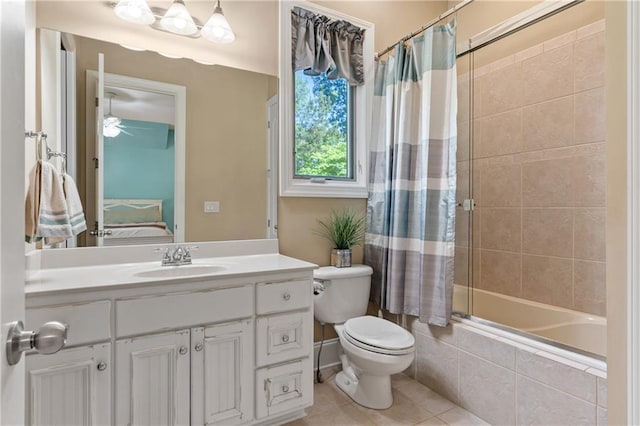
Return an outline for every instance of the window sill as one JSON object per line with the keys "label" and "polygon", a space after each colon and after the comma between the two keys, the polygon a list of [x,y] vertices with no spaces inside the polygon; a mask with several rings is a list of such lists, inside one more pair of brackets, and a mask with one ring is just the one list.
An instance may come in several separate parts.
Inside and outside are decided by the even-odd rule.
{"label": "window sill", "polygon": [[312,183],[307,180],[289,181],[281,188],[280,197],[304,197],[327,198],[368,198],[368,191],[366,187],[354,182],[338,182]]}

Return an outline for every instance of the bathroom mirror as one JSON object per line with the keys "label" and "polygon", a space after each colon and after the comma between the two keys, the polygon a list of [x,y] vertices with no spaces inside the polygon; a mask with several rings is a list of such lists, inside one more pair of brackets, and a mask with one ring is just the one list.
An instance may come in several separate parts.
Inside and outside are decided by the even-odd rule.
{"label": "bathroom mirror", "polygon": [[[152,51],[136,51],[117,44],[62,32],[61,39],[73,47],[75,82],[75,111],[68,112],[75,121],[76,143],[70,150],[76,152],[76,179],[87,217],[88,231],[78,239],[78,246],[93,246],[96,239],[87,236],[95,221],[94,161],[95,155],[93,132],[95,116],[91,103],[91,84],[86,77],[98,68],[98,53],[104,53],[104,72],[109,75],[181,86],[186,89],[184,156],[184,241],[203,241],[275,238],[275,218],[276,192],[271,176],[275,179],[277,107],[277,78],[271,75],[218,65],[205,65],[186,58],[169,58]],[[109,148],[111,163],[126,164],[131,177],[119,176],[120,185],[130,179],[129,190],[137,182],[135,176],[145,169],[155,169],[149,158],[166,154],[172,148],[171,135],[176,123],[147,114],[145,110],[158,109],[163,100],[152,94],[128,92],[109,83],[107,76],[105,90],[108,97],[103,105],[104,114],[109,114],[109,96],[111,101],[111,114],[125,120],[124,138],[105,138],[105,147]],[[142,138],[135,131],[150,133],[157,123],[163,128],[164,143],[161,147],[153,146],[127,151],[123,145],[135,141],[141,146]],[[121,200],[164,198],[152,193],[109,195],[105,190],[105,197]],[[60,111],[53,113],[43,105],[40,112],[43,131],[49,115],[64,116]],[[121,104],[145,98],[128,112],[121,112]],[[146,243],[167,242],[152,239],[135,241]],[[110,172],[112,182],[123,171]],[[158,169],[167,168],[166,164],[158,160]],[[40,75],[44,91],[46,76]],[[172,221],[164,216],[162,222]],[[120,161],[113,155],[121,155]]]}

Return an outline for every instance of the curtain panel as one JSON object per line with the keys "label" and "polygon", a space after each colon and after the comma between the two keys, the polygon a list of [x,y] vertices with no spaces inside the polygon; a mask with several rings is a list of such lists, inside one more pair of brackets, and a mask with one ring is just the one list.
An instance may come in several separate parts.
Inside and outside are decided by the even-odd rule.
{"label": "curtain panel", "polygon": [[299,7],[294,7],[291,13],[292,25],[292,64],[294,72],[301,70],[307,75],[315,76],[326,73],[328,79],[332,80],[344,78],[353,86],[364,85],[363,43],[365,30],[343,20],[333,20],[326,16],[314,13]]}
{"label": "curtain panel", "polygon": [[369,195],[367,211],[367,227],[364,250],[365,262],[373,268],[371,299],[392,313],[418,316],[421,322],[442,326],[448,325],[452,309],[456,195],[457,96],[455,41],[455,20],[446,25],[433,27],[414,39],[411,47],[400,42],[388,60],[378,62],[375,75],[373,128],[370,149]]}

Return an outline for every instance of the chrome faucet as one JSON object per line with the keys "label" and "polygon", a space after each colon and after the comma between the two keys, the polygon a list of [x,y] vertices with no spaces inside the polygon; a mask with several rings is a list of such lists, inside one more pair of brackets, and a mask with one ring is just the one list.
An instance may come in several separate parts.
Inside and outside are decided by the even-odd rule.
{"label": "chrome faucet", "polygon": [[163,255],[161,263],[162,266],[175,266],[192,264],[191,250],[194,250],[198,248],[198,246],[185,246],[177,245],[172,253],[169,247],[162,249],[156,249],[156,251],[162,251]]}

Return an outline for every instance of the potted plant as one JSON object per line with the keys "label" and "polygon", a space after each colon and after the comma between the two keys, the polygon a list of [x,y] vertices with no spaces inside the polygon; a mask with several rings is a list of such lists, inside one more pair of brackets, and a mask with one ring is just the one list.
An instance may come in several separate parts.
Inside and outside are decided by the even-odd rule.
{"label": "potted plant", "polygon": [[350,209],[346,209],[338,212],[333,210],[327,221],[318,220],[321,228],[319,234],[329,240],[332,244],[333,248],[331,252],[331,265],[339,268],[351,266],[351,247],[362,244],[364,237],[364,231],[365,217],[360,215]]}

